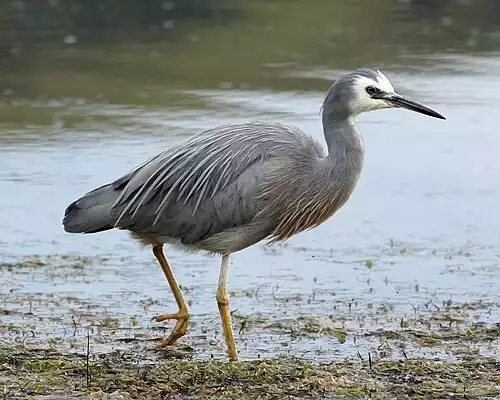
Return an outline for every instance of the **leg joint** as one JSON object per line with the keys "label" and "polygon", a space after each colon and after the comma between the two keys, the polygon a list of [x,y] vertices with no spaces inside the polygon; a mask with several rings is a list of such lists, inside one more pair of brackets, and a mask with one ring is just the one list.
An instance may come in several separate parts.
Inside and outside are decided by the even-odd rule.
{"label": "leg joint", "polygon": [[180,316],[188,320],[191,318],[191,314],[188,306],[185,303],[185,306],[179,310],[179,314],[182,315]]}
{"label": "leg joint", "polygon": [[228,305],[229,303],[229,296],[227,291],[220,290],[218,289],[216,293],[216,299],[218,304],[221,305]]}

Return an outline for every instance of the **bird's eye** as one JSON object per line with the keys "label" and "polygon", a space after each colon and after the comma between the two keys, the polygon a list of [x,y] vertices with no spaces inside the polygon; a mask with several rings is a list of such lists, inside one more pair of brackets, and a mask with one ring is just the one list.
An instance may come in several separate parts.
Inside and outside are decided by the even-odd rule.
{"label": "bird's eye", "polygon": [[378,93],[379,90],[376,87],[372,86],[368,86],[367,88],[366,86],[366,91],[369,95],[373,95],[377,93]]}

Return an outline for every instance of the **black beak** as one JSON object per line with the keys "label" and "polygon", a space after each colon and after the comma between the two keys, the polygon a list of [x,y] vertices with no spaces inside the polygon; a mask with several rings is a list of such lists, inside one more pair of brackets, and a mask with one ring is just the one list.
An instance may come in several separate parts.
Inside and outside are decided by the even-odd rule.
{"label": "black beak", "polygon": [[381,93],[378,98],[385,101],[392,107],[406,108],[406,109],[420,113],[433,117],[441,119],[446,119],[445,117],[433,110],[425,106],[411,100],[407,99],[400,95],[395,93]]}

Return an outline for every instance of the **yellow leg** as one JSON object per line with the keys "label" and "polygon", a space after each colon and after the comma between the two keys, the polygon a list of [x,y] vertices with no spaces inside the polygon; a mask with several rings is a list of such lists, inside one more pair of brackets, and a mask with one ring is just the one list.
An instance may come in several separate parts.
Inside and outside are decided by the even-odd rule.
{"label": "yellow leg", "polygon": [[223,329],[227,347],[228,356],[230,361],[238,361],[238,356],[234,336],[231,320],[229,305],[229,296],[227,290],[227,273],[229,265],[229,254],[225,254],[222,258],[221,268],[219,278],[216,296],[218,306],[222,322]]}
{"label": "yellow leg", "polygon": [[176,319],[176,324],[170,335],[159,343],[158,347],[162,348],[173,344],[181,337],[185,335],[188,329],[190,316],[189,312],[189,308],[183,297],[182,292],[177,282],[171,267],[168,262],[163,252],[163,245],[158,245],[153,247],[153,252],[163,270],[179,308],[179,312],[172,314],[168,314],[158,315],[153,318],[156,322],[160,322],[171,319]]}

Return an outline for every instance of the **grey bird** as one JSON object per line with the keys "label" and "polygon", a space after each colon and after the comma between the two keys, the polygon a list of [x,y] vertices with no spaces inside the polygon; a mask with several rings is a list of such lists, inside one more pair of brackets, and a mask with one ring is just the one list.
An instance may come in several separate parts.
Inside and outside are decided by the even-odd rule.
{"label": "grey bird", "polygon": [[322,120],[327,149],[299,128],[271,122],[253,122],[220,126],[197,134],[183,142],[169,148],[115,181],[91,191],[67,207],[63,221],[65,231],[73,233],[93,233],[116,228],[128,231],[143,244],[152,246],[153,252],[164,272],[179,308],[177,313],[154,316],[157,322],[173,319],[177,321],[170,335],[159,343],[159,348],[171,345],[187,332],[190,315],[189,308],[163,251],[163,244],[174,244],[185,249],[221,255],[222,259],[216,297],[230,361],[238,360],[229,307],[229,299],[226,282],[230,255],[266,239],[271,243],[283,241],[298,233],[315,227],[327,220],[346,203],[357,183],[363,165],[364,145],[362,137],[355,124],[355,118],[362,112],[386,108],[404,108],[444,120],[442,114],[397,94],[386,76],[377,70],[363,67],[343,76],[329,88],[322,106]]}

